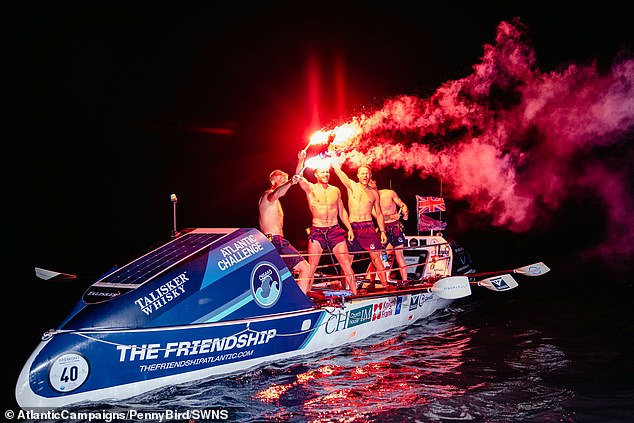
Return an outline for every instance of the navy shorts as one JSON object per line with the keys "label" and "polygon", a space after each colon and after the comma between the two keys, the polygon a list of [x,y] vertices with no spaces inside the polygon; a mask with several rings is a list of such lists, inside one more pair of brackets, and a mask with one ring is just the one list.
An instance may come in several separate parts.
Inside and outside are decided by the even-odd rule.
{"label": "navy shorts", "polygon": [[267,238],[269,239],[276,249],[291,272],[297,264],[305,260],[296,249],[292,246],[288,240],[279,235],[273,235],[267,234]]}
{"label": "navy shorts", "polygon": [[331,252],[335,246],[342,242],[346,241],[345,231],[338,225],[335,225],[330,227],[319,227],[313,226],[310,228],[309,241],[317,241],[321,245],[322,249],[327,249]]}
{"label": "navy shorts", "polygon": [[405,244],[405,236],[403,232],[403,226],[401,222],[397,220],[389,223],[385,223],[385,228],[387,239],[386,245],[390,244],[394,247],[400,246]]}
{"label": "navy shorts", "polygon": [[366,221],[364,222],[357,222],[351,223],[352,228],[355,236],[353,241],[348,243],[348,247],[350,252],[370,251],[379,250],[381,249],[381,244],[380,239],[375,229],[373,221]]}

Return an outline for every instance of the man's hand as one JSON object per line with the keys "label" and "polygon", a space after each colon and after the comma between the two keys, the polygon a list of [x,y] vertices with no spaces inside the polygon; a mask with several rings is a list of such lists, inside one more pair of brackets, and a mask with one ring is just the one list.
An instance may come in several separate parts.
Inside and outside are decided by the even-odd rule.
{"label": "man's hand", "polygon": [[403,207],[400,210],[400,212],[404,220],[408,220],[409,211]]}
{"label": "man's hand", "polygon": [[381,237],[380,235],[382,245],[385,245],[387,242],[387,236],[385,231],[381,231]]}
{"label": "man's hand", "polygon": [[298,152],[298,159],[300,160],[304,160],[306,158],[307,154],[306,150],[302,150]]}
{"label": "man's hand", "polygon": [[293,175],[293,176],[290,181],[292,185],[296,184],[300,181],[301,177],[301,175]]}

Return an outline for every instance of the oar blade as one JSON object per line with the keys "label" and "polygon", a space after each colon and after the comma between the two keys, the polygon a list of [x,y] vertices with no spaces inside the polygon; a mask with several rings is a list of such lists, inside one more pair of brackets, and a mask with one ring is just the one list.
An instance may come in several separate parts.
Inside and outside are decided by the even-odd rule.
{"label": "oar blade", "polygon": [[514,278],[509,274],[505,274],[497,276],[484,279],[477,282],[477,286],[478,285],[497,292],[502,291],[506,291],[514,288],[518,286],[518,285]]}
{"label": "oar blade", "polygon": [[471,289],[468,276],[449,276],[451,277],[446,277],[439,280],[431,287],[431,291],[441,298],[446,299],[453,299],[462,298],[471,295]]}
{"label": "oar blade", "polygon": [[70,280],[78,278],[76,275],[68,274],[49,270],[41,268],[35,267],[35,273],[38,278],[45,280]]}
{"label": "oar blade", "polygon": [[514,270],[514,272],[520,274],[528,276],[539,276],[545,274],[551,270],[542,262],[538,262],[533,264],[521,267]]}

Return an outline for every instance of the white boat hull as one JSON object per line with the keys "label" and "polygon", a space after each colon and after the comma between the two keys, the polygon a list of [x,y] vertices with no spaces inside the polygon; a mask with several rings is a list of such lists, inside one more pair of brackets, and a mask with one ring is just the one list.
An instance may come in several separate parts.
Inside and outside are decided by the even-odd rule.
{"label": "white boat hull", "polygon": [[[357,341],[387,330],[408,325],[433,313],[451,302],[432,293],[424,293],[400,295],[395,292],[385,297],[354,300],[343,307],[329,307],[256,319],[245,319],[238,321],[122,331],[117,330],[60,332],[41,342],[29,359],[20,375],[16,389],[16,397],[21,408],[56,408],[86,402],[123,400],[158,388],[246,370],[271,362],[294,358]],[[57,353],[47,360],[47,368],[34,368],[34,364],[43,362],[41,355],[57,337],[61,347],[51,349]],[[212,339],[233,339],[238,339],[230,349],[228,340],[221,348],[209,348]],[[240,334],[252,333],[253,345],[239,345]],[[65,387],[59,379],[65,371],[74,381],[68,380]],[[287,350],[288,344],[298,346]],[[41,381],[48,378],[48,384]]]}

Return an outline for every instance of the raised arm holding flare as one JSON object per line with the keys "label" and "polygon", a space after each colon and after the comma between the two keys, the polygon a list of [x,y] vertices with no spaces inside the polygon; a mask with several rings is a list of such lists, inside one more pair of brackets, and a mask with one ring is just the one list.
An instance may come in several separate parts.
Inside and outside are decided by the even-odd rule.
{"label": "raised arm holding flare", "polygon": [[[364,250],[369,252],[370,260],[378,271],[378,276],[384,288],[388,288],[386,271],[380,256],[381,247],[387,240],[384,224],[384,217],[380,205],[379,193],[374,189],[368,186],[372,173],[370,167],[365,165],[359,167],[357,173],[358,182],[353,181],[343,172],[339,163],[335,161],[332,166],[335,172],[347,190],[348,198],[349,219],[354,233],[354,239],[349,243],[348,248],[352,253]],[[374,214],[380,233],[380,239],[377,235],[373,220]]]}
{"label": "raised arm holding flare", "polygon": [[[313,277],[324,249],[327,249],[335,255],[343,272],[345,283],[354,296],[358,293],[346,241],[346,234],[339,224],[339,219],[347,227],[349,240],[354,238],[353,231],[345,208],[342,201],[340,189],[329,184],[330,172],[329,168],[318,168],[314,170],[318,182],[313,184],[300,175],[299,185],[305,192],[312,218],[312,225],[310,229],[308,248],[311,280],[310,278],[309,289],[312,287]],[[306,156],[306,151],[300,151],[298,157],[302,163],[298,168],[303,168],[303,163]]]}

